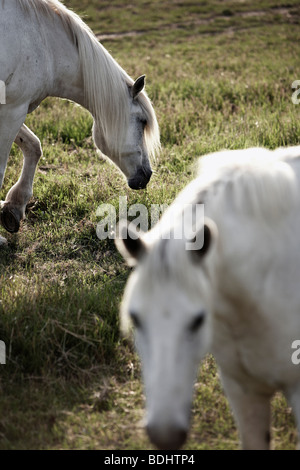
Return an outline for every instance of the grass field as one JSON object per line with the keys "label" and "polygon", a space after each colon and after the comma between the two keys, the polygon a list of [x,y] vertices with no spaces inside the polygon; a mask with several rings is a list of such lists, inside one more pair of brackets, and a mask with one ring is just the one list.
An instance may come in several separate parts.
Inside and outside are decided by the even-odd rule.
{"label": "grass field", "polygon": [[[34,195],[19,234],[8,236],[8,245],[0,250],[0,337],[7,345],[7,365],[1,366],[0,387],[0,449],[152,449],[142,426],[144,404],[140,376],[140,366],[131,342],[119,336],[118,307],[129,271],[116,250],[112,240],[101,241],[96,237],[97,207],[102,203],[112,203],[118,210],[119,196],[128,196],[128,203],[169,204],[194,174],[194,165],[198,157],[211,151],[261,145],[272,148],[300,143],[300,106],[292,104],[292,82],[300,78],[300,2],[260,1],[153,1],[139,0],[133,4],[120,0],[68,0],[65,4],[81,14],[113,56],[134,79],[145,72],[147,79],[147,91],[153,102],[161,129],[162,152],[155,164],[155,172],[147,189],[139,192],[131,191],[119,171],[96,154],[91,135],[92,119],[86,111],[66,101],[47,99],[25,122],[41,139],[44,154],[40,161],[35,180]],[[235,449],[239,447],[237,431],[225,397],[222,392],[214,359],[209,355],[202,365],[196,386],[192,427],[185,449]],[[296,445],[296,432],[291,411],[279,393],[274,397],[272,411],[272,446],[277,449],[293,449]],[[22,164],[21,152],[13,146],[0,200],[17,180]]]}

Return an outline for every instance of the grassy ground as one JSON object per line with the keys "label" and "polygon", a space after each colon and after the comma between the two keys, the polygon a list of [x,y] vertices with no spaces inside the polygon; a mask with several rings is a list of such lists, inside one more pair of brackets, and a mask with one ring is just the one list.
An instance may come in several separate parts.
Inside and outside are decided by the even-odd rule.
{"label": "grassy ground", "polygon": [[[148,93],[153,101],[161,128],[162,152],[156,164],[156,171],[148,188],[138,193],[130,190],[120,173],[96,154],[91,137],[92,120],[87,112],[66,101],[47,99],[26,121],[42,141],[44,153],[35,178],[34,196],[25,221],[18,235],[8,235],[9,245],[0,251],[0,338],[7,344],[7,365],[1,367],[0,386],[0,449],[151,449],[142,426],[143,406],[139,363],[130,341],[119,337],[118,307],[129,271],[110,240],[100,242],[96,237],[97,207],[106,201],[118,207],[120,195],[128,197],[128,203],[160,204],[170,203],[183,186],[192,178],[197,157],[211,151],[260,145],[271,147],[299,144],[300,128],[300,107],[291,103],[292,81],[300,79],[299,48],[299,2],[262,1],[158,2],[137,1],[133,6],[122,0],[69,0],[65,4],[83,15],[94,31],[102,37],[104,45],[133,78],[146,72]],[[222,393],[214,360],[209,355],[202,365],[196,386],[192,429],[185,449],[238,449],[238,436],[227,402]],[[282,395],[274,396],[272,428],[273,447],[280,449],[295,449],[296,433],[291,413]],[[21,167],[21,154],[14,145],[1,194],[1,200],[18,177]]]}

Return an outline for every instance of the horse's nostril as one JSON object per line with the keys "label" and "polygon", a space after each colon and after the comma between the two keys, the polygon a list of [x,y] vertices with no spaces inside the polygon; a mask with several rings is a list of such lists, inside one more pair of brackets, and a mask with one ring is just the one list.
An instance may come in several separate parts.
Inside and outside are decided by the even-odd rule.
{"label": "horse's nostril", "polygon": [[150,179],[152,174],[152,170],[150,169],[146,169],[142,168],[137,171],[136,175],[128,180],[128,184],[130,188],[135,190],[144,189],[147,185]]}
{"label": "horse's nostril", "polygon": [[187,437],[187,431],[179,426],[178,428],[169,426],[167,428],[156,425],[147,425],[147,431],[148,435],[151,441],[158,449],[163,450],[176,450],[180,448],[184,443]]}
{"label": "horse's nostril", "polygon": [[141,181],[135,179],[133,180],[129,180],[128,183],[129,187],[134,190],[138,190],[143,189],[145,188],[148,182],[148,181],[145,180]]}

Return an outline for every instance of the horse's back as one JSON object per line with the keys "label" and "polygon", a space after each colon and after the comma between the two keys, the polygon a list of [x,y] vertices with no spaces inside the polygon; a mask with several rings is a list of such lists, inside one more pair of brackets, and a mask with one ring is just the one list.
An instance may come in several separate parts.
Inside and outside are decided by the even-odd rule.
{"label": "horse's back", "polygon": [[18,66],[19,56],[21,50],[21,46],[19,34],[20,24],[20,20],[17,19],[18,13],[16,2],[14,0],[10,1],[6,1],[1,9],[0,20],[0,79],[5,82],[11,70],[15,70]]}
{"label": "horse's back", "polygon": [[70,31],[66,30],[60,17],[52,11],[47,16],[44,11],[36,12],[22,8],[17,0],[10,0],[4,2],[4,8],[1,12],[0,19],[0,79],[5,83],[10,76],[9,82],[6,88],[7,104],[28,103],[29,112],[33,110],[45,97],[50,95],[59,96],[63,95],[63,83],[71,83],[78,70],[78,53],[72,42]]}

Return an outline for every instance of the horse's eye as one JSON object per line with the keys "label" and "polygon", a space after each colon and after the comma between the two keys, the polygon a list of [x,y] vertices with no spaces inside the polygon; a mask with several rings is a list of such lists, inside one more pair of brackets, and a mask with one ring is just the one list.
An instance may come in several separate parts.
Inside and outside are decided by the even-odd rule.
{"label": "horse's eye", "polygon": [[205,313],[203,312],[199,312],[194,318],[191,323],[189,327],[189,331],[192,333],[196,333],[200,328],[203,324],[205,319]]}
{"label": "horse's eye", "polygon": [[135,312],[130,312],[130,317],[133,324],[136,329],[141,328],[141,324],[140,320],[138,316]]}
{"label": "horse's eye", "polygon": [[142,118],[141,123],[145,129],[146,125],[147,127],[147,120],[143,119]]}

